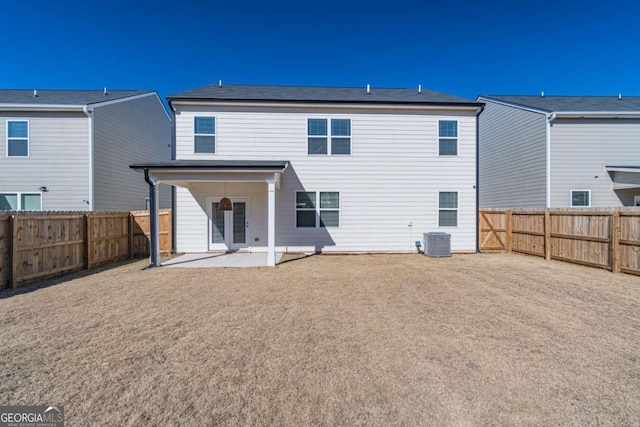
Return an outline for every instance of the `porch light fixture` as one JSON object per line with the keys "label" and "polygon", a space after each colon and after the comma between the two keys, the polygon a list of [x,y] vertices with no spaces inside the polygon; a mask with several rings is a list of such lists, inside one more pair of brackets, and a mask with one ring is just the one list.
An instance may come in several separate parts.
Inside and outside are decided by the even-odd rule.
{"label": "porch light fixture", "polygon": [[224,197],[220,200],[219,205],[218,207],[219,211],[232,211],[233,209],[231,200],[227,197],[226,192],[226,180],[225,183],[225,197]]}
{"label": "porch light fixture", "polygon": [[222,211],[231,211],[232,209],[232,203],[230,199],[226,197],[225,197],[221,199],[219,203],[219,210]]}

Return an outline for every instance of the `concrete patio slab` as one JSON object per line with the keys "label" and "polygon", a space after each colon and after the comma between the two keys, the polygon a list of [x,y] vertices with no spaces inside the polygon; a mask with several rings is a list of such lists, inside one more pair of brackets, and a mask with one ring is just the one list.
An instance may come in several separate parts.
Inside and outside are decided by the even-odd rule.
{"label": "concrete patio slab", "polygon": [[[160,265],[164,267],[199,268],[232,267],[260,267],[267,266],[267,253],[199,253],[195,254],[186,254],[164,262]],[[281,253],[276,253],[276,265],[280,262],[282,255]]]}

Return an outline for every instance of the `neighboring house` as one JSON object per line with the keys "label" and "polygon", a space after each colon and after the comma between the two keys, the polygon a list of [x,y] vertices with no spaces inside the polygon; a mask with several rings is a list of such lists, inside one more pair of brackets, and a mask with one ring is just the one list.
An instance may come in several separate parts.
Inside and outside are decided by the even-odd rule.
{"label": "neighboring house", "polygon": [[477,100],[487,104],[479,119],[479,195],[481,207],[510,208],[611,207],[640,205],[640,97],[568,96],[542,96],[479,96]]}
{"label": "neighboring house", "polygon": [[[476,247],[476,124],[482,103],[421,89],[398,89],[229,85],[210,85],[167,97],[175,115],[175,161],[161,164],[149,162],[131,167],[147,171],[152,182],[176,185],[176,226],[177,252],[194,252],[240,250],[268,252],[270,266],[275,264],[274,252],[411,252],[424,232],[450,232],[452,251],[474,252]],[[221,199],[226,197],[233,201],[233,212],[219,210]]]}
{"label": "neighboring house", "polygon": [[[171,159],[171,119],[155,91],[110,91],[104,90],[0,90],[0,210],[124,210],[145,209],[149,188],[129,166],[133,162],[152,159],[159,161]],[[162,190],[161,204],[164,208],[170,206],[170,187]]]}

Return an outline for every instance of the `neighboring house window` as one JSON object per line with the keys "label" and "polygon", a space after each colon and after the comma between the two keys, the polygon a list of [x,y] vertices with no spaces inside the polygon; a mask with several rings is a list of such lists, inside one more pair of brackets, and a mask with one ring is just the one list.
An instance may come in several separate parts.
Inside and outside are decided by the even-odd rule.
{"label": "neighboring house window", "polygon": [[456,121],[441,120],[439,123],[439,155],[444,156],[450,155],[454,156],[458,154],[458,122]]}
{"label": "neighboring house window", "polygon": [[35,211],[42,210],[41,199],[41,194],[37,193],[2,193],[0,196],[0,210],[30,210]]}
{"label": "neighboring house window", "polygon": [[29,121],[7,121],[7,157],[29,157]]}
{"label": "neighboring house window", "polygon": [[439,192],[439,214],[438,225],[441,227],[456,227],[458,224],[458,192]]}
{"label": "neighboring house window", "polygon": [[590,207],[590,190],[571,190],[571,207]]}
{"label": "neighboring house window", "polygon": [[194,153],[204,153],[211,154],[215,153],[215,117],[194,117]]}
{"label": "neighboring house window", "polygon": [[339,211],[340,197],[339,192],[329,192],[325,191],[313,192],[298,191],[296,194],[296,228],[318,228],[339,227]]}
{"label": "neighboring house window", "polygon": [[351,155],[351,119],[331,119],[329,128],[329,119],[308,119],[308,154],[313,155]]}

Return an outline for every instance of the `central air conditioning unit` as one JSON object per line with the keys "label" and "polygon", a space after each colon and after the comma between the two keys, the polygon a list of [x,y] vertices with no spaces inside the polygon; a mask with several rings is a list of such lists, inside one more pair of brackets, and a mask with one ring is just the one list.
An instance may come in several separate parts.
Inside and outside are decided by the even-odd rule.
{"label": "central air conditioning unit", "polygon": [[443,232],[430,232],[428,233],[423,233],[424,243],[424,253],[426,256],[439,258],[442,257],[451,257],[451,235]]}

